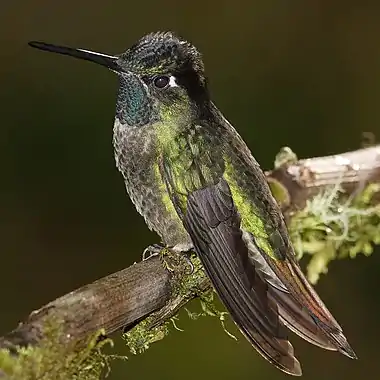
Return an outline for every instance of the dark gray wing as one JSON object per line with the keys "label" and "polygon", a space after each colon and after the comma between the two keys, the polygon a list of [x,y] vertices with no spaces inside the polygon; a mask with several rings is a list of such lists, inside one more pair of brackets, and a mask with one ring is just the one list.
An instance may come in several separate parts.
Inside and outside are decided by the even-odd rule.
{"label": "dark gray wing", "polygon": [[282,291],[269,285],[269,294],[272,300],[277,303],[280,319],[284,324],[287,327],[292,331],[310,343],[325,349],[335,351],[337,350],[336,345],[329,340],[324,332],[317,325],[307,309],[302,305],[287,292]]}
{"label": "dark gray wing", "polygon": [[249,258],[262,279],[268,284],[268,292],[270,297],[277,305],[280,317],[285,326],[304,339],[313,344],[325,349],[332,350],[337,350],[337,347],[321,328],[316,324],[307,307],[304,305],[290,293],[286,286],[279,279],[276,274],[268,264],[261,250],[255,243],[254,236],[246,231],[243,231],[243,238],[249,250]]}
{"label": "dark gray wing", "polygon": [[191,237],[196,251],[216,291],[237,325],[250,342],[261,354],[266,359],[284,372],[294,375],[301,375],[300,365],[294,354],[293,348],[288,340],[284,326],[280,319],[276,303],[268,293],[268,285],[257,273],[253,264],[248,257],[248,249],[242,238],[242,232],[240,228],[240,217],[234,204],[228,183],[222,178],[219,183],[195,191],[188,195],[187,205],[183,217],[184,225]]}

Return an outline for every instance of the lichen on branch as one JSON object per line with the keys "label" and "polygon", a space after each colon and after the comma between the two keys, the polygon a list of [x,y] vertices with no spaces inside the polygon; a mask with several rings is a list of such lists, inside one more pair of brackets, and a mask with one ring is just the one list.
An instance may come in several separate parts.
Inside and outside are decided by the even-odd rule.
{"label": "lichen on branch", "polygon": [[294,213],[290,219],[288,228],[298,259],[300,259],[306,255],[310,256],[307,268],[307,275],[310,282],[314,284],[319,280],[321,274],[327,273],[329,264],[333,259],[354,258],[359,253],[369,256],[373,251],[373,244],[380,244],[380,205],[374,205],[373,198],[380,190],[380,184],[370,184],[356,194],[346,195],[338,183],[336,185],[324,190],[306,202],[306,207],[302,210]]}

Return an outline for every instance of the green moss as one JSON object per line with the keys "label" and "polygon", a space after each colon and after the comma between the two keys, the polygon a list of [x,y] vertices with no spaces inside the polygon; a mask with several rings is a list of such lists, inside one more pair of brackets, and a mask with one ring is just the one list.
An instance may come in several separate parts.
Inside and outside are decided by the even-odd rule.
{"label": "green moss", "polygon": [[163,264],[165,268],[172,272],[172,295],[171,299],[167,305],[157,312],[153,313],[129,331],[123,333],[123,337],[132,354],[142,353],[149,348],[151,344],[164,338],[169,332],[171,323],[178,330],[175,313],[186,303],[196,295],[201,295],[202,291],[199,287],[202,282],[208,281],[205,275],[202,267],[196,255],[192,254],[186,257],[183,254],[175,253],[166,248],[161,251],[160,256]]}
{"label": "green moss", "polygon": [[0,350],[0,367],[7,376],[6,379],[16,380],[65,380],[69,379],[78,380],[98,380],[103,371],[108,371],[111,357],[108,357],[101,352],[101,348],[106,344],[113,344],[109,339],[105,339],[99,342],[99,338],[103,337],[103,332],[101,331],[92,337],[85,346],[80,349],[75,342],[62,343],[62,330],[59,321],[49,321],[47,322],[43,333],[44,337],[40,342],[38,346],[32,346],[25,348],[16,348],[17,355],[12,354],[7,350],[4,349]]}
{"label": "green moss", "polygon": [[[187,258],[190,262],[186,262],[185,258],[185,267],[181,270],[176,272],[177,274],[174,282],[173,283],[173,291],[175,296],[181,297],[185,299],[190,299],[194,297],[194,295],[200,297],[204,294],[203,289],[200,288],[201,284],[208,281],[207,277],[205,273],[202,265],[198,257],[195,253],[191,253]],[[177,255],[183,263],[184,258],[182,254]],[[188,268],[190,263],[191,262],[192,268]]]}
{"label": "green moss", "polygon": [[169,332],[168,323],[167,321],[160,325],[152,328],[150,317],[148,317],[133,328],[129,331],[123,334],[123,338],[132,354],[138,354],[143,352],[147,350],[150,346],[153,343],[163,339]]}
{"label": "green moss", "polygon": [[214,301],[214,293],[210,283],[196,254],[194,253],[186,257],[182,254],[172,252],[166,248],[160,254],[163,261],[163,265],[172,272],[173,276],[172,285],[172,297],[168,304],[162,309],[157,312],[153,313],[147,318],[129,331],[124,333],[123,337],[132,354],[142,353],[149,348],[151,344],[164,338],[169,333],[171,325],[177,330],[182,331],[176,324],[177,318],[176,314],[188,301],[196,297],[200,300],[201,311],[197,313],[191,312],[186,309],[191,319],[196,319],[202,316],[210,316],[217,317],[221,323],[224,330],[228,335],[236,339],[225,327],[226,312],[219,311]]}
{"label": "green moss", "polygon": [[299,259],[306,255],[310,256],[307,268],[308,279],[313,283],[317,282],[321,274],[327,273],[329,261],[346,257],[355,258],[358,252],[368,256],[372,253],[374,244],[380,244],[380,205],[373,206],[373,198],[380,190],[380,184],[370,184],[354,196],[348,197],[338,185],[322,192],[309,201],[303,210],[292,215],[289,226],[290,235]]}
{"label": "green moss", "polygon": [[229,315],[228,312],[218,310],[215,301],[214,296],[215,294],[213,289],[210,289],[202,294],[200,297],[201,312],[197,313],[191,312],[187,309],[186,310],[190,319],[196,320],[200,317],[205,316],[209,316],[218,318],[220,322],[224,332],[230,337],[236,341],[237,339],[233,334],[228,331],[225,325],[226,317]]}

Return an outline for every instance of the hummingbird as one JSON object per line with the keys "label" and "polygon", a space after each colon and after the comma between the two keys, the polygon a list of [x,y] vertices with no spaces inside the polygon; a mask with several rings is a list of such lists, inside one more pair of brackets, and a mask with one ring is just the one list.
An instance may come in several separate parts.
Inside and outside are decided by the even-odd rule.
{"label": "hummingbird", "polygon": [[263,171],[242,138],[211,99],[201,54],[193,45],[171,32],[157,32],[145,35],[121,55],[108,55],[92,51],[36,42],[28,43],[33,47],[90,61],[106,67],[117,75],[119,83],[113,132],[113,142],[116,164],[123,177],[130,198],[150,229],[158,234],[164,246],[179,252],[196,252],[216,292],[241,332],[258,352],[273,365],[285,373],[298,376],[303,373],[288,337],[289,330],[315,345],[328,350],[335,350],[355,360],[356,356],[344,335],[342,329],[306,278],[297,262],[282,213],[271,192]]}

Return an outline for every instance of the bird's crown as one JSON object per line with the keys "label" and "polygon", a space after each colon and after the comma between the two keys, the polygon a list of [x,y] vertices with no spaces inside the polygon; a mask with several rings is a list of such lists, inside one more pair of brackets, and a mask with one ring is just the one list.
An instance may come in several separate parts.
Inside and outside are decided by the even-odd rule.
{"label": "bird's crown", "polygon": [[124,53],[119,56],[122,62],[132,71],[141,75],[151,75],[163,73],[182,73],[188,71],[193,71],[203,77],[204,68],[200,53],[192,44],[178,37],[171,32],[155,32],[147,35],[143,37],[135,44]]}

